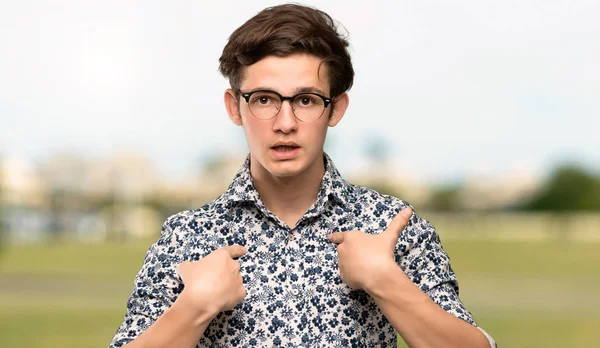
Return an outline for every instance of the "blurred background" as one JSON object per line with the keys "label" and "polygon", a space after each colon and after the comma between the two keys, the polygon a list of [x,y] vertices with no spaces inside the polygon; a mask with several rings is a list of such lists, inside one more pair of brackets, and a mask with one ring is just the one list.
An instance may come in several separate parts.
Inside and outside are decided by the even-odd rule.
{"label": "blurred background", "polygon": [[[348,31],[356,73],[350,107],[343,121],[329,132],[326,150],[347,180],[405,199],[436,226],[459,279],[462,298],[477,320],[504,347],[593,347],[600,324],[600,158],[600,6],[596,0],[566,1],[371,1],[367,4],[316,0],[308,3],[330,13]],[[221,99],[229,83],[217,73],[218,59],[229,34],[262,8],[279,3],[274,1],[38,1],[0,2],[0,347],[103,347],[109,344],[124,315],[126,302],[146,251],[159,234],[163,219],[176,212],[199,207],[223,193],[248,154],[243,132],[228,121]]]}

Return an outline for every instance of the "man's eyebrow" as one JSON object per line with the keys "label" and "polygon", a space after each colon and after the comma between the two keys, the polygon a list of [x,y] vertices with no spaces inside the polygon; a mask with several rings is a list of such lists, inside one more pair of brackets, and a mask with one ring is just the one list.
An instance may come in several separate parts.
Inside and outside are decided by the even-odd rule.
{"label": "man's eyebrow", "polygon": [[[325,92],[316,87],[313,87],[306,86],[302,87],[297,87],[293,89],[293,91],[292,95],[294,95],[302,93],[317,93],[326,96]],[[261,90],[270,91],[276,92],[282,94],[278,91],[270,87],[264,86],[259,86],[254,88],[253,88],[249,91],[246,93],[250,93],[252,92]]]}
{"label": "man's eyebrow", "polygon": [[295,94],[302,93],[317,93],[323,95],[325,95],[325,92],[315,87],[299,87],[295,88],[293,93]]}
{"label": "man's eyebrow", "polygon": [[[268,91],[274,91],[274,89],[267,87],[259,86],[246,91],[243,93],[251,93],[257,91],[263,90]],[[239,88],[240,92],[244,91],[244,88]]]}

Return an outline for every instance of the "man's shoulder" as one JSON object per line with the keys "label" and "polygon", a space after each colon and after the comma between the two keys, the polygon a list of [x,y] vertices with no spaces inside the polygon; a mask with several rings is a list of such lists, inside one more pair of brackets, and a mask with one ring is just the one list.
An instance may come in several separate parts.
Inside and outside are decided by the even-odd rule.
{"label": "man's shoulder", "polygon": [[217,220],[225,218],[228,215],[229,211],[226,201],[220,196],[214,200],[205,204],[199,208],[181,211],[171,215],[166,219],[163,225],[163,234],[165,231],[179,234],[195,234],[200,233]]}
{"label": "man's shoulder", "polygon": [[197,260],[210,250],[214,250],[221,241],[215,237],[215,231],[222,231],[224,224],[230,217],[230,211],[221,196],[213,201],[204,205],[199,208],[181,211],[171,215],[164,221],[161,233],[158,239],[150,249],[169,255],[168,258],[180,262],[186,260]]}
{"label": "man's shoulder", "polygon": [[370,205],[380,209],[393,209],[399,211],[406,207],[410,207],[414,209],[408,202],[398,197],[380,192],[375,189],[363,186],[347,183],[349,202],[357,204]]}
{"label": "man's shoulder", "polygon": [[389,221],[398,213],[403,209],[408,207],[413,210],[413,216],[407,227],[407,231],[411,236],[419,235],[428,236],[436,233],[433,225],[417,213],[416,209],[407,201],[398,197],[380,192],[372,188],[352,184],[348,184],[349,202],[356,207],[358,206],[363,210],[366,208],[370,215]]}

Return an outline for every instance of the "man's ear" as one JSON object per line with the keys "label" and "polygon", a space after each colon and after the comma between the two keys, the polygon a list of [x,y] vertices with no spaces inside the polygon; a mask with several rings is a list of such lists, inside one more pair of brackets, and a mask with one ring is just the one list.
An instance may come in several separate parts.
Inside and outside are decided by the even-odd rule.
{"label": "man's ear", "polygon": [[332,103],[333,109],[328,121],[328,125],[331,127],[335,127],[340,121],[343,117],[346,111],[349,104],[349,97],[347,93],[343,93],[334,99]]}
{"label": "man's ear", "polygon": [[233,123],[239,126],[242,126],[242,120],[240,112],[240,108],[238,100],[236,97],[236,93],[231,89],[227,89],[224,94],[224,103],[229,117]]}

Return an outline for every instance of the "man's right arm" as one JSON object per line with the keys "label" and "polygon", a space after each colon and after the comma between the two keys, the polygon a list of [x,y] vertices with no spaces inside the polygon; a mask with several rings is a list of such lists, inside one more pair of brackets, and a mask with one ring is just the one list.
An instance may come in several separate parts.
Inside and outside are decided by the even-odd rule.
{"label": "man's right arm", "polygon": [[175,235],[167,221],[164,225],[159,240],[151,247],[146,255],[143,265],[135,280],[135,288],[127,303],[127,313],[109,348],[126,347],[130,348],[141,347],[195,347],[212,319],[221,311],[231,309],[245,298],[246,293],[239,270],[241,264],[233,259],[245,255],[246,249],[240,246],[228,246],[214,251],[197,261],[192,262],[184,261],[185,256],[181,254],[183,238]]}
{"label": "man's right arm", "polygon": [[133,291],[127,302],[127,310],[123,321],[116,333],[109,348],[119,348],[139,337],[151,327],[163,313],[173,306],[183,289],[183,284],[177,275],[175,267],[182,261],[182,255],[177,253],[181,248],[182,240],[176,236],[169,223],[170,218],[163,224],[160,237],[149,249],[145,256],[143,264],[135,278]]}
{"label": "man's right arm", "polygon": [[130,348],[179,347],[195,347],[200,340],[204,332],[215,315],[215,314],[208,311],[202,311],[196,312],[192,310],[191,301],[187,298],[185,290],[171,307],[165,311],[149,329],[134,340],[122,347]]}

